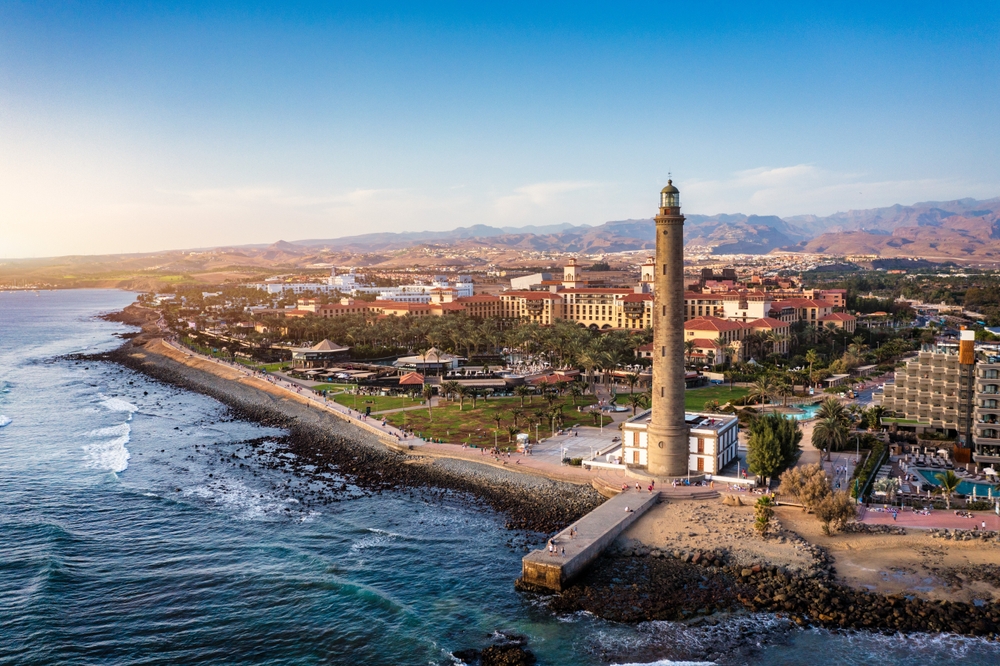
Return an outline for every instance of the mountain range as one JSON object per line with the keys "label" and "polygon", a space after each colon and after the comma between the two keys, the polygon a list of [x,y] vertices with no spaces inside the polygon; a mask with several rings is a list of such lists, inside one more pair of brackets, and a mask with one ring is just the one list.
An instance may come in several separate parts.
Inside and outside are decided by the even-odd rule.
{"label": "mountain range", "polygon": [[[969,198],[943,202],[930,202],[842,212],[827,216],[804,215],[787,217],[734,214],[687,215],[685,226],[685,243],[718,254],[763,254],[776,250],[784,250],[836,254],[876,254],[887,257],[1000,258],[1000,198],[977,200]],[[501,249],[597,253],[653,249],[655,237],[652,218],[612,221],[596,226],[576,226],[568,224],[521,228],[475,225],[446,231],[367,234],[333,239],[313,239],[278,243],[270,247],[291,253],[324,250],[343,252],[384,252],[426,245],[468,247],[484,245]]]}

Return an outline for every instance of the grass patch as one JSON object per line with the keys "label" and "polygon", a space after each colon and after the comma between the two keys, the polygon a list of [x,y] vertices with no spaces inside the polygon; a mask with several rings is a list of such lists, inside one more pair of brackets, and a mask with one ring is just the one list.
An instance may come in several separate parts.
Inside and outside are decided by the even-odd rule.
{"label": "grass patch", "polygon": [[312,386],[313,390],[318,391],[335,391],[348,390],[353,388],[355,386],[352,384],[346,384],[326,383],[324,384],[319,384],[313,387]]}
{"label": "grass patch", "polygon": [[[494,431],[498,429],[494,415],[499,414],[501,419],[496,441],[502,445],[508,445],[507,425],[513,425],[513,418],[508,410],[512,407],[519,407],[520,399],[493,399],[487,402],[480,400],[475,409],[467,399],[464,411],[460,411],[457,402],[434,408],[431,419],[426,409],[395,413],[386,415],[387,420],[396,427],[408,427],[425,438],[455,443],[467,442],[473,445],[491,447],[494,443]],[[554,405],[562,405],[564,417],[563,426],[568,427],[577,424],[591,426],[600,424],[587,412],[578,412],[568,399],[561,399]],[[537,409],[548,409],[547,403],[536,398],[534,405],[525,404],[525,415],[530,415]],[[529,427],[525,417],[518,419],[519,431],[530,434],[533,442],[535,438],[535,427]],[[549,417],[544,417],[538,428],[539,437],[551,436]],[[605,427],[613,422],[609,416],[602,416]],[[584,404],[584,400],[577,398],[578,404]],[[593,404],[593,397],[588,402]]]}
{"label": "grass patch", "polygon": [[685,409],[688,411],[701,411],[707,401],[716,400],[722,405],[730,401],[742,398],[748,394],[749,389],[745,387],[733,387],[731,391],[729,386],[709,386],[685,391]]}
{"label": "grass patch", "polygon": [[920,425],[919,420],[901,418],[889,417],[882,417],[881,421],[884,423],[892,423],[910,425]]}
{"label": "grass patch", "polygon": [[368,396],[348,394],[339,394],[333,398],[338,404],[364,411],[366,407],[371,407],[372,412],[410,407],[421,406],[424,402],[421,397],[415,400],[407,396]]}

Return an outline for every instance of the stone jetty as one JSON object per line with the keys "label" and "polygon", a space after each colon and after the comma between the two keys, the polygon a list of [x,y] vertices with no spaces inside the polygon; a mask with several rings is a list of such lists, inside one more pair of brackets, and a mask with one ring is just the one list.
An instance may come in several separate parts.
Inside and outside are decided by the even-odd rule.
{"label": "stone jetty", "polygon": [[618,535],[661,499],[659,491],[650,493],[630,491],[620,493],[554,536],[549,542],[554,548],[551,553],[548,548],[531,552],[523,558],[521,584],[560,591],[615,541]]}

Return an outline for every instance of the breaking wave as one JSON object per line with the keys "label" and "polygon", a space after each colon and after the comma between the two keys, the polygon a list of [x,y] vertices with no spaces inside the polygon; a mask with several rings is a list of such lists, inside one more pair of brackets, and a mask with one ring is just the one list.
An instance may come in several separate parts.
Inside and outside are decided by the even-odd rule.
{"label": "breaking wave", "polygon": [[89,466],[117,473],[127,470],[130,453],[126,446],[130,442],[131,426],[127,422],[118,425],[94,430],[87,435],[93,438],[111,438],[85,445],[81,447],[90,459]]}

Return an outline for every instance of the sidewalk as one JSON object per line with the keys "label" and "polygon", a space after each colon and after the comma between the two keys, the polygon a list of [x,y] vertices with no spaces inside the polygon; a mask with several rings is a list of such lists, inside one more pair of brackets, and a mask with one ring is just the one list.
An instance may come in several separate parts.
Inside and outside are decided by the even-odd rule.
{"label": "sidewalk", "polygon": [[858,522],[875,525],[887,525],[898,527],[921,529],[957,529],[968,530],[981,528],[982,521],[986,521],[986,529],[990,531],[1000,531],[1000,517],[991,512],[972,512],[973,518],[966,518],[955,515],[953,510],[935,510],[926,516],[920,515],[908,510],[899,512],[895,521],[889,511],[876,511],[873,507],[864,512],[864,518]]}

